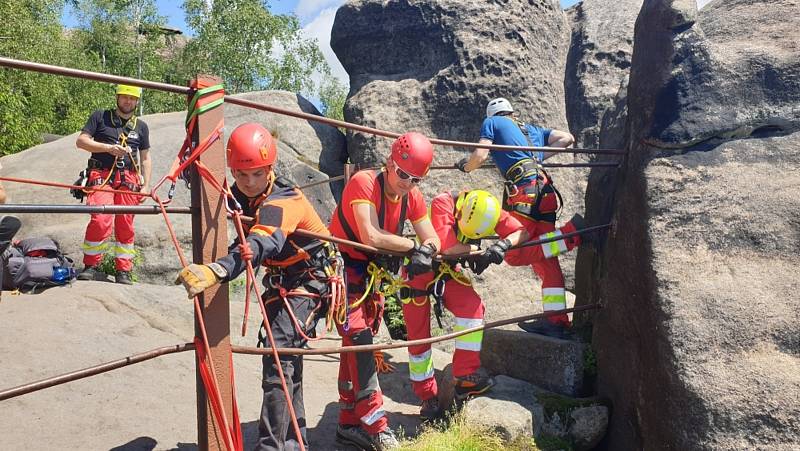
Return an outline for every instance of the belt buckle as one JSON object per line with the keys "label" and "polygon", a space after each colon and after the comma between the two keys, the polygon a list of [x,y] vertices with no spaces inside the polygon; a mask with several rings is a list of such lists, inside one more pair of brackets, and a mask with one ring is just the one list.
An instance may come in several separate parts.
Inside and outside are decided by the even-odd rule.
{"label": "belt buckle", "polygon": [[124,160],[117,159],[115,162],[115,164],[116,168],[120,169],[124,169],[125,165],[125,164]]}

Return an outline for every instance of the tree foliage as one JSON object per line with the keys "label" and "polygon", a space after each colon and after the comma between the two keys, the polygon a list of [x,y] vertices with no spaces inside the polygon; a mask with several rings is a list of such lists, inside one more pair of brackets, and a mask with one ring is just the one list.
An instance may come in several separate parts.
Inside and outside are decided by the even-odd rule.
{"label": "tree foliage", "polygon": [[328,74],[324,78],[319,90],[319,96],[323,114],[327,117],[343,121],[344,117],[343,111],[346,98],[348,93],[344,85],[336,78]]}
{"label": "tree foliage", "polygon": [[[0,32],[0,55],[18,59],[181,85],[199,73],[218,74],[224,79],[227,91],[233,93],[266,89],[281,89],[305,94],[320,99],[324,114],[340,119],[346,93],[342,84],[330,76],[330,71],[315,40],[303,39],[297,17],[270,14],[266,0],[185,0],[183,4],[187,24],[194,34],[193,38],[176,37],[163,27],[166,19],[159,14],[154,0],[0,0],[4,26]],[[93,109],[114,107],[113,85],[12,69],[0,69],[0,154],[14,153],[40,143],[43,133],[70,134],[80,129]],[[145,90],[140,106],[139,115],[185,109],[185,99],[170,93]],[[67,30],[60,23],[67,3],[77,12],[78,27]]]}
{"label": "tree foliage", "polygon": [[296,92],[315,92],[315,87],[311,75],[316,71],[328,68],[315,41],[301,38],[299,22],[295,16],[271,15],[266,2],[257,0],[187,0],[183,3],[187,25],[194,31],[195,37],[186,45],[183,61],[187,73],[212,73],[223,77],[227,91],[233,93],[269,89],[281,89]]}

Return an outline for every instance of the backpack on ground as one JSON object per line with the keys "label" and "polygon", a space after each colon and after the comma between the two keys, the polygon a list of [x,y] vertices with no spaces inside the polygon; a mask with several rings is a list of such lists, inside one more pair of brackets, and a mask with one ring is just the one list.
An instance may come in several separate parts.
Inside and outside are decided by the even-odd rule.
{"label": "backpack on ground", "polygon": [[64,285],[74,280],[76,276],[73,261],[61,252],[57,243],[49,237],[35,237],[22,240],[10,246],[2,255],[2,288],[9,290],[19,289],[24,292],[33,292],[38,289]]}

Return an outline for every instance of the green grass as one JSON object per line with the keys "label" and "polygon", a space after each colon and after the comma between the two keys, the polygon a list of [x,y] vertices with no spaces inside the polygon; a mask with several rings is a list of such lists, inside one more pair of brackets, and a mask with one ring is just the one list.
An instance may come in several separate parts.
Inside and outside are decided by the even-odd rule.
{"label": "green grass", "polygon": [[401,441],[400,451],[504,451],[510,449],[497,434],[490,431],[475,429],[467,426],[461,416],[456,416],[446,426],[441,424],[424,429],[417,437]]}

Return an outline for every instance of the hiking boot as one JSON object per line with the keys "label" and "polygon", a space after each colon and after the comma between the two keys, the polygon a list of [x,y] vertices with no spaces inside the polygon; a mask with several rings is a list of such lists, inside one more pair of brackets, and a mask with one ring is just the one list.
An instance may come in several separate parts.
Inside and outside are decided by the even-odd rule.
{"label": "hiking boot", "polygon": [[465,376],[455,378],[455,396],[458,401],[463,401],[471,397],[485,393],[495,385],[495,382],[493,378],[489,376],[485,369],[482,367],[470,374]]}
{"label": "hiking boot", "polygon": [[116,283],[121,284],[129,285],[133,285],[133,283],[130,272],[128,271],[117,271],[116,277]]}
{"label": "hiking boot", "polygon": [[442,418],[443,412],[438,401],[438,397],[434,396],[434,397],[424,400],[422,402],[420,409],[420,417],[422,421],[431,421]]}
{"label": "hiking boot", "polygon": [[107,275],[94,266],[90,266],[83,269],[77,276],[77,280],[88,281],[107,281]]}
{"label": "hiking boot", "polygon": [[382,451],[391,450],[399,447],[399,442],[390,428],[372,436],[359,426],[345,425],[340,425],[337,427],[336,442],[339,446],[354,447],[362,450],[373,451]]}
{"label": "hiking boot", "polygon": [[[594,230],[590,232],[585,232],[580,234],[580,241],[582,245],[588,245],[595,249],[599,249],[601,238],[600,234],[603,230]],[[582,215],[576,213],[569,221],[575,228],[577,232],[586,228],[587,228],[586,222]]]}
{"label": "hiking boot", "polygon": [[554,338],[565,339],[569,338],[570,334],[567,328],[563,325],[554,323],[545,318],[541,318],[534,321],[524,322],[518,323],[518,326],[525,331],[530,333],[534,333]]}

